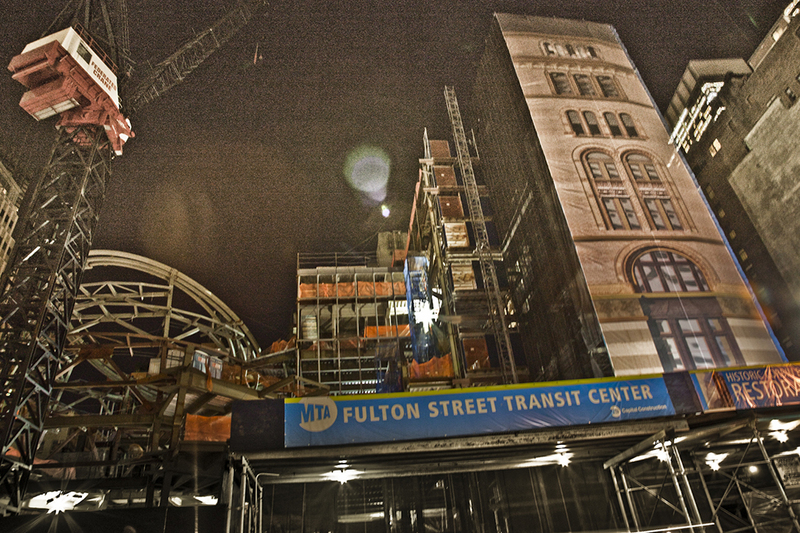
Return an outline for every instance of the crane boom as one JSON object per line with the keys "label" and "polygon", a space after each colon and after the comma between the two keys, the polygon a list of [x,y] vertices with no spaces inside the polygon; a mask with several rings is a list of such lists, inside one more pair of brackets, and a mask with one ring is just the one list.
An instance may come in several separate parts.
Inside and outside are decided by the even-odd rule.
{"label": "crane boom", "polygon": [[216,50],[225,44],[236,32],[247,24],[256,10],[265,4],[267,0],[251,0],[247,2],[242,2],[211,26],[183,45],[173,54],[153,67],[143,80],[125,97],[127,113],[133,112],[157,98],[163,93],[181,82]]}

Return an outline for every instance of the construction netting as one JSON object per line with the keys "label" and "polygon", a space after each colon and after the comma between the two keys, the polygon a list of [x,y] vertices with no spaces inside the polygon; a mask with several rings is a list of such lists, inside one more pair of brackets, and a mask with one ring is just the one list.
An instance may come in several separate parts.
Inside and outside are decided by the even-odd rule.
{"label": "construction netting", "polygon": [[418,363],[415,359],[408,365],[409,373],[409,378],[413,380],[420,379],[443,378],[450,378],[454,377],[454,373],[452,361],[450,354],[447,354],[441,357],[434,357],[423,363]]}
{"label": "construction netting", "polygon": [[187,414],[185,424],[184,441],[226,442],[230,437],[231,429],[231,415],[217,416],[204,416]]}
{"label": "construction netting", "polygon": [[298,296],[300,299],[313,298],[332,298],[339,297],[343,298],[385,296],[404,296],[406,292],[404,281],[396,281],[392,282],[388,281],[358,281],[356,282],[318,283],[300,283],[298,286]]}

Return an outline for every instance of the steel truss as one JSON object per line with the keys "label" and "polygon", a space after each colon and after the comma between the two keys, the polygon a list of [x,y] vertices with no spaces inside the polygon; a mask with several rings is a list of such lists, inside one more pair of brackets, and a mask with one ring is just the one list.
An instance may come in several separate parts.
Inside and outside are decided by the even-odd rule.
{"label": "steel truss", "polygon": [[775,465],[776,458],[790,458],[800,466],[796,451],[783,450],[779,445],[772,445],[770,451],[765,444],[765,424],[751,419],[739,419],[723,426],[700,430],[678,438],[672,432],[662,431],[606,462],[604,466],[611,473],[622,518],[628,531],[683,529],[694,531],[745,532],[800,530],[800,525],[794,508],[800,501],[791,499]]}
{"label": "steel truss", "polygon": [[[47,408],[55,377],[60,365],[75,299],[78,293],[82,274],[92,241],[110,173],[110,163],[113,153],[103,128],[98,126],[82,126],[69,131],[65,127],[59,131],[51,155],[27,207],[27,216],[20,217],[14,251],[3,279],[0,307],[0,380],[4,396],[0,402],[0,427],[3,459],[0,465],[0,478],[10,499],[8,508],[14,512],[20,507],[13,477],[25,484],[29,470],[19,465],[32,465],[42,432]],[[11,449],[18,451],[18,459],[11,455]]]}

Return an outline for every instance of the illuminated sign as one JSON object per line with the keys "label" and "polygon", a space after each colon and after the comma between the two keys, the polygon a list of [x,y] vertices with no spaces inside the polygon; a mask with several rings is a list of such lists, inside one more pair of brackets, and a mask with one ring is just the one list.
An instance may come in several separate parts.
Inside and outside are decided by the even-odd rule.
{"label": "illuminated sign", "polygon": [[535,429],[641,419],[673,415],[675,411],[663,379],[659,376],[623,380],[594,380],[426,392],[346,397],[314,397],[285,400],[285,447],[316,446],[437,438],[510,432]]}

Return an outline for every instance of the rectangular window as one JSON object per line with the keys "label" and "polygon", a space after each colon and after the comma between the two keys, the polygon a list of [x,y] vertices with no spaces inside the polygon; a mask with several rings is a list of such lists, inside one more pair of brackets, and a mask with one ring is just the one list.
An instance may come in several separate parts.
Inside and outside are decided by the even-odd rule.
{"label": "rectangular window", "polygon": [[612,229],[640,229],[640,224],[633,208],[632,202],[628,198],[610,197],[606,197],[601,199],[610,223]]}
{"label": "rectangular window", "polygon": [[595,161],[589,161],[588,164],[594,178],[597,179],[605,179],[599,163]]}
{"label": "rectangular window", "polygon": [[573,77],[575,81],[581,95],[585,95],[592,96],[596,95],[596,92],[591,80],[591,79],[588,75],[580,74],[575,74]]}
{"label": "rectangular window", "polygon": [[654,165],[650,164],[646,164],[644,165],[645,171],[646,171],[649,178],[654,181],[659,181],[660,179]]}
{"label": "rectangular window", "polygon": [[635,179],[635,180],[639,181],[644,180],[644,177],[642,173],[641,169],[638,164],[634,163],[630,163],[630,169],[632,174]]}
{"label": "rectangular window", "polygon": [[632,203],[629,198],[622,198],[618,200],[626,217],[627,222],[630,229],[640,229],[640,225],[637,217],[634,211]]}
{"label": "rectangular window", "polygon": [[603,201],[612,229],[624,229],[624,225],[617,209],[617,206],[613,198],[604,198]]}
{"label": "rectangular window", "polygon": [[549,74],[556,94],[562,95],[566,95],[573,94],[573,91],[568,78],[567,78],[566,74],[559,72],[554,72]]}
{"label": "rectangular window", "polygon": [[600,86],[603,96],[610,98],[615,98],[619,97],[619,93],[617,89],[616,85],[612,77],[608,76],[596,76],[597,81]]}
{"label": "rectangular window", "polygon": [[659,209],[658,206],[657,200],[653,199],[646,199],[645,202],[655,229],[661,230],[668,229]]}
{"label": "rectangular window", "polygon": [[674,230],[679,230],[683,229],[679,218],[675,210],[673,205],[669,199],[662,199],[661,202],[662,207],[670,224]]}
{"label": "rectangular window", "polygon": [[620,177],[616,167],[612,162],[606,162],[605,165],[606,169],[608,173],[609,179],[616,180],[620,179]]}

